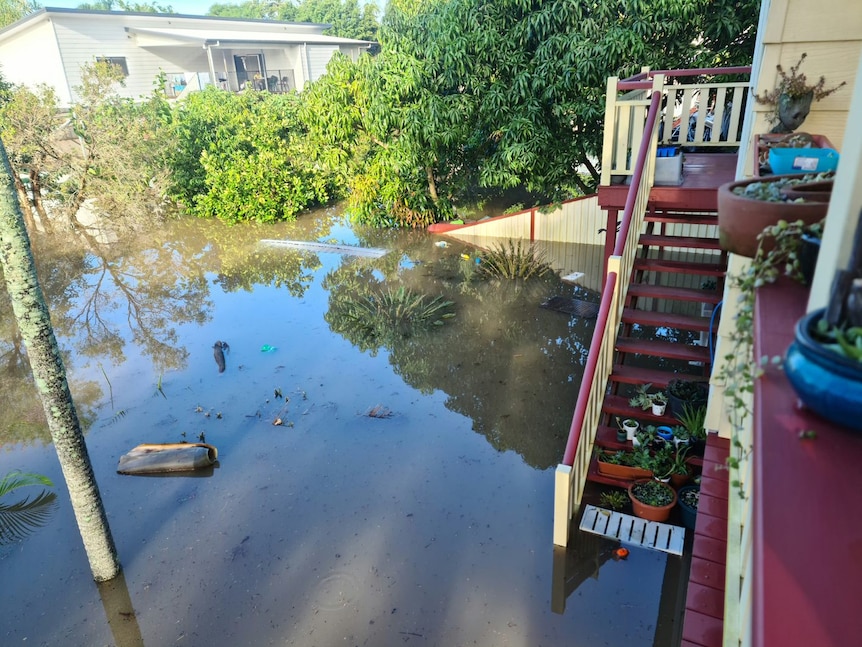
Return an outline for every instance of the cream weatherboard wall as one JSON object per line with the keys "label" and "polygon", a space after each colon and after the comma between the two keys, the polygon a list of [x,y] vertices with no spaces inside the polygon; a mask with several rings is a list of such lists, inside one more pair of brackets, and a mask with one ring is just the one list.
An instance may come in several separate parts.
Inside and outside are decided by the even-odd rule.
{"label": "cream weatherboard wall", "polygon": [[3,43],[0,49],[0,72],[5,80],[14,84],[33,86],[40,82],[55,88],[62,103],[68,102],[70,91],[64,72],[62,59],[51,22],[45,21],[34,25],[30,31],[11,34]]}
{"label": "cream weatherboard wall", "polygon": [[0,62],[4,78],[14,83],[33,86],[44,82],[54,87],[62,105],[69,105],[76,99],[75,88],[81,84],[81,67],[99,58],[115,57],[124,59],[129,72],[120,95],[136,98],[150,93],[159,73],[202,80],[201,86],[221,78],[232,79],[231,88],[238,89],[234,56],[261,56],[267,77],[270,71],[280,79],[292,74],[292,86],[301,90],[304,84],[323,75],[333,54],[340,51],[355,60],[371,44],[364,41],[322,35],[326,25],[162,14],[150,14],[49,8],[40,10],[0,31]]}

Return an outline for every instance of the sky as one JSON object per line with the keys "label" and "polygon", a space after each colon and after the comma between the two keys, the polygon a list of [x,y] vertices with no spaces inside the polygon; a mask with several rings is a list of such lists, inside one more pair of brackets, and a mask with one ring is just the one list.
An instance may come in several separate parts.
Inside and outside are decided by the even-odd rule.
{"label": "sky", "polygon": [[[171,6],[176,13],[194,15],[205,15],[209,9],[214,4],[239,4],[241,0],[156,0],[156,4],[166,6]],[[90,0],[41,0],[42,6],[56,8],[75,8],[79,5]]]}

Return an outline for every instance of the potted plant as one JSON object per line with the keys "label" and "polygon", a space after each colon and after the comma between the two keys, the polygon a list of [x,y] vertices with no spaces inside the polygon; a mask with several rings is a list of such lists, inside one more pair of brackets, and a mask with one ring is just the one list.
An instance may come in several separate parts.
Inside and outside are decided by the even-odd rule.
{"label": "potted plant", "polygon": [[628,499],[625,493],[619,490],[614,490],[612,491],[605,491],[600,494],[599,499],[600,504],[602,507],[609,508],[615,511],[620,510],[624,507]]}
{"label": "potted plant", "polygon": [[674,489],[668,484],[653,479],[636,481],[629,486],[628,491],[629,497],[632,503],[634,515],[652,521],[662,522],[667,520],[671,510],[677,502],[677,495]]}
{"label": "potted plant", "polygon": [[656,427],[656,435],[662,440],[668,443],[673,442],[673,430],[670,426],[664,425]]}
{"label": "potted plant", "polygon": [[596,454],[598,471],[601,475],[625,480],[651,478],[654,474],[649,468],[649,457],[648,452],[632,451],[619,451],[613,452],[597,449]]}
{"label": "potted plant", "polygon": [[646,461],[653,474],[656,479],[666,483],[669,482],[674,471],[674,450],[673,445],[666,443],[651,453]]}
{"label": "potted plant", "polygon": [[647,384],[642,384],[637,387],[633,395],[629,399],[629,406],[646,410],[650,409],[652,405],[652,395],[648,392],[651,387],[651,383],[645,383]]}
{"label": "potted plant", "polygon": [[626,428],[623,426],[622,421],[618,415],[616,418],[616,421],[617,426],[616,437],[617,442],[623,443],[628,441],[628,436]]}
{"label": "potted plant", "polygon": [[676,417],[685,431],[683,435],[688,436],[690,449],[694,455],[702,456],[704,452],[706,436],[705,423],[707,409],[705,404],[693,404],[687,403],[683,405],[682,410]]}
{"label": "potted plant", "polygon": [[623,419],[621,422],[618,416],[617,419],[617,424],[625,430],[626,434],[626,440],[633,441],[639,428],[639,423],[637,420],[630,418]]}
{"label": "potted plant", "polygon": [[[760,233],[781,221],[791,222],[802,221],[805,226],[812,226],[826,218],[834,173],[818,173],[777,175],[764,178],[757,178],[727,183],[719,187],[717,195],[718,209],[719,243],[723,250],[753,259],[758,249]],[[805,189],[813,186],[821,190],[816,193]]]}
{"label": "potted plant", "polygon": [[813,102],[827,97],[846,85],[846,80],[827,90],[825,77],[821,76],[815,84],[809,83],[807,76],[799,71],[802,64],[807,57],[807,53],[802,53],[798,62],[785,71],[782,65],[777,64],[778,84],[771,90],[765,90],[755,95],[755,99],[758,103],[771,106],[773,110],[767,118],[773,126],[771,133],[789,133],[795,131],[802,123],[809,113]]}
{"label": "potted plant", "polygon": [[663,391],[658,391],[658,392],[651,394],[651,398],[652,414],[656,416],[664,416],[667,404],[667,397]]}
{"label": "potted plant", "polygon": [[694,484],[686,485],[680,488],[677,493],[681,519],[684,527],[691,529],[695,529],[697,511],[699,502],[700,485]]}
{"label": "potted plant", "polygon": [[857,431],[862,431],[862,417],[858,416],[862,408],[862,279],[862,215],[860,213],[848,268],[837,273],[833,283],[827,308],[814,311],[801,318],[796,325],[794,340],[786,352],[784,366],[787,377],[802,402],[810,409],[827,420]]}
{"label": "potted plant", "polygon": [[708,395],[708,387],[707,383],[701,380],[695,380],[680,378],[675,378],[669,382],[667,390],[670,412],[674,416],[678,415],[682,410],[683,405],[687,403],[696,405],[699,404],[706,404]]}
{"label": "potted plant", "polygon": [[691,476],[691,472],[687,460],[690,447],[686,446],[677,446],[673,456],[670,480],[672,486],[677,489],[683,486],[688,481]]}
{"label": "potted plant", "polygon": [[690,445],[691,435],[687,428],[680,424],[672,427],[674,445],[678,447],[681,445]]}

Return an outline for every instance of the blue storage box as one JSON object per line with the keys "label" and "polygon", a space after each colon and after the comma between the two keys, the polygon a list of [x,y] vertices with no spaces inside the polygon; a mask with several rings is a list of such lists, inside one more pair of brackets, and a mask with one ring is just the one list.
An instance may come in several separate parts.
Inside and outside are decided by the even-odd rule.
{"label": "blue storage box", "polygon": [[784,148],[778,147],[769,149],[769,164],[773,174],[816,173],[834,171],[837,167],[840,155],[836,150],[829,148]]}

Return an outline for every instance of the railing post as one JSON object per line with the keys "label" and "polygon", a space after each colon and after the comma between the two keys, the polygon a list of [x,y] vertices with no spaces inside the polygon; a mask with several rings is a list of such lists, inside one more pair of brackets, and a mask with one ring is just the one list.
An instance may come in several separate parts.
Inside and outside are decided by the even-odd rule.
{"label": "railing post", "polygon": [[611,173],[613,164],[614,148],[614,143],[616,138],[617,122],[617,111],[616,106],[618,77],[609,77],[607,82],[606,91],[606,100],[604,134],[602,149],[601,172],[601,185],[610,185],[611,181]]}
{"label": "railing post", "polygon": [[558,464],[555,474],[554,516],[553,533],[553,543],[558,546],[566,546],[568,541],[570,524],[573,510],[572,495],[572,467],[562,464]]}

